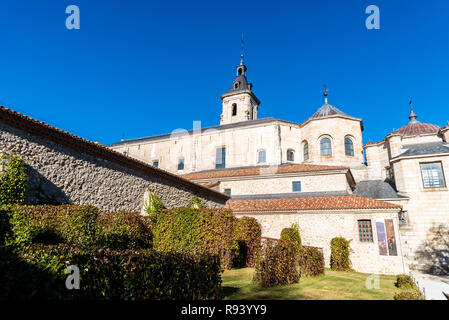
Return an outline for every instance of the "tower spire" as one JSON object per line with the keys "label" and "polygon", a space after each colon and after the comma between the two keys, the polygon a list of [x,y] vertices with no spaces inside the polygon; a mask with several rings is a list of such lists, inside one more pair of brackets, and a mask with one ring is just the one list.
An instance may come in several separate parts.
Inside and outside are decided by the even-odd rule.
{"label": "tower spire", "polygon": [[417,119],[418,116],[416,114],[413,109],[412,100],[409,101],[410,109],[410,113],[408,119],[409,117],[410,123],[414,123],[418,122]]}
{"label": "tower spire", "polygon": [[242,31],[241,46],[241,60],[240,65],[243,65],[244,51],[244,35]]}
{"label": "tower spire", "polygon": [[324,89],[324,93],[323,94],[325,98],[325,104],[328,104],[328,98],[327,100],[328,93],[328,89],[326,84],[323,85]]}

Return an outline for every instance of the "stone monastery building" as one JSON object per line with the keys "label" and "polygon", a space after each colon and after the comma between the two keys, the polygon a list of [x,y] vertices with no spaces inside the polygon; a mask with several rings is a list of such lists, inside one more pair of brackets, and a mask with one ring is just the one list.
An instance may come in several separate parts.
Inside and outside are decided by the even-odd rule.
{"label": "stone monastery building", "polygon": [[340,236],[350,239],[353,252],[351,259],[354,270],[362,272],[395,274],[406,273],[411,269],[437,273],[449,273],[448,242],[441,238],[441,232],[449,228],[449,194],[446,175],[449,171],[449,126],[443,127],[418,121],[412,107],[408,124],[389,134],[380,142],[363,144],[363,120],[349,115],[328,103],[326,90],[324,104],[302,124],[274,118],[258,118],[259,100],[254,93],[252,84],[247,81],[247,68],[242,60],[236,69],[236,77],[229,90],[222,95],[222,112],[219,126],[191,130],[118,142],[109,146],[115,150],[203,185],[231,196],[226,205],[238,216],[253,216],[261,223],[263,236],[279,238],[282,229],[298,223],[303,244],[322,248],[328,265],[330,260],[330,239]]}

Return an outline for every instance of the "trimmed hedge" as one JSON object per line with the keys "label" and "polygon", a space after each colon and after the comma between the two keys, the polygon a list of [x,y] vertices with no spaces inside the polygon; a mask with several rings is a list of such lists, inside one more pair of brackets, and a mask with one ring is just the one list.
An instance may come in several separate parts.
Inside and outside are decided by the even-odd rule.
{"label": "trimmed hedge", "polygon": [[27,181],[27,170],[25,162],[21,157],[9,154],[3,154],[0,159],[0,164],[1,168],[0,175],[0,207],[7,205],[19,204],[24,201]]}
{"label": "trimmed hedge", "polygon": [[256,251],[260,248],[261,242],[261,226],[255,218],[249,217],[244,217],[237,219],[234,228],[234,235],[236,250],[234,257],[234,266],[239,267],[255,267],[255,257]]}
{"label": "trimmed hedge", "polygon": [[[128,250],[116,251],[108,249],[100,250],[94,250],[90,248],[72,247],[65,244],[58,245],[32,245],[22,249],[20,254],[20,258],[10,259],[11,263],[0,263],[0,275],[2,286],[0,296],[4,299],[16,298],[61,299],[120,299],[135,300],[158,299],[190,300],[201,299],[219,299],[221,295],[221,270],[218,256],[212,255],[186,256],[188,255],[160,253],[153,250]],[[68,276],[65,271],[68,265],[76,265],[80,271],[80,290],[67,290],[65,284]],[[25,277],[17,278],[17,264],[26,265],[30,270],[24,273]],[[24,289],[28,281],[32,283],[35,293],[27,294],[29,290]],[[37,271],[46,276],[36,278],[33,272]]]}
{"label": "trimmed hedge", "polygon": [[117,212],[119,213],[104,213],[99,215],[96,222],[97,226],[95,245],[106,248],[118,250],[131,249],[139,249],[137,248],[148,249],[152,247],[151,217],[148,216],[144,217],[139,214],[135,213]]}
{"label": "trimmed hedge", "polygon": [[163,252],[174,252],[200,254],[203,253],[210,253],[219,255],[224,268],[231,268],[234,248],[233,237],[235,218],[231,212],[226,210],[195,209],[193,208],[175,208],[177,209],[165,210],[158,214],[153,231],[153,243],[154,249]]}
{"label": "trimmed hedge", "polygon": [[325,271],[325,263],[324,256],[322,252],[319,248],[306,246],[302,246],[299,251],[298,256],[298,262],[301,273],[301,275],[310,276],[315,276],[324,275]]}
{"label": "trimmed hedge", "polygon": [[256,264],[253,282],[263,287],[269,287],[294,283],[299,282],[300,276],[298,270],[296,257],[297,253],[294,245],[291,241],[267,239],[263,243],[261,249],[259,249],[256,255]]}
{"label": "trimmed hedge", "polygon": [[57,206],[42,205],[44,206],[15,206],[10,209],[9,214],[10,218],[9,221],[13,235],[8,239],[7,243],[20,246],[32,243],[39,243],[50,244],[65,243],[88,246],[94,244],[96,232],[96,222],[99,212],[98,208],[91,206],[65,205]]}
{"label": "trimmed hedge", "polygon": [[295,246],[296,250],[298,253],[301,248],[301,240],[298,227],[295,223],[292,227],[288,228],[284,228],[281,232],[281,234],[280,238],[283,240],[292,241]]}
{"label": "trimmed hedge", "polygon": [[396,278],[395,286],[399,288],[411,288],[415,287],[415,283],[414,283],[412,278],[408,275],[402,274],[398,275],[397,276],[397,280]]}
{"label": "trimmed hedge", "polygon": [[350,247],[350,240],[346,240],[345,238],[340,237],[336,237],[331,240],[331,257],[330,264],[332,270],[341,271],[352,271],[351,266],[350,255],[352,251]]}
{"label": "trimmed hedge", "polygon": [[412,290],[400,292],[395,294],[394,296],[394,300],[425,300],[425,299],[422,293],[417,289],[412,289]]}

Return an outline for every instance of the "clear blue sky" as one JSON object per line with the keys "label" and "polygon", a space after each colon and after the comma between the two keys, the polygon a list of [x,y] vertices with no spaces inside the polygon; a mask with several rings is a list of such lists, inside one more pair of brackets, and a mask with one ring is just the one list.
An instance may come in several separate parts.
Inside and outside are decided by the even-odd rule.
{"label": "clear blue sky", "polygon": [[[76,0],[34,1],[2,0],[0,4],[0,104],[88,139],[108,144],[119,141],[124,133],[126,139],[171,132],[177,128],[192,129],[192,120],[201,120],[203,127],[217,125],[221,111],[220,95],[228,90],[235,76],[235,66],[239,63],[241,31],[245,33],[247,76],[262,103],[259,109],[259,117],[274,117],[301,123],[323,105],[322,84],[329,86],[329,102],[348,114],[364,119],[364,142],[382,140],[385,135],[407,123],[409,98],[413,99],[416,113],[421,121],[444,125],[449,119],[448,97],[449,55],[449,0],[421,1],[348,1],[210,1]],[[72,4],[78,5],[81,13],[81,30],[68,30],[65,26],[65,7]],[[370,3],[380,7],[380,30],[367,30],[365,26],[365,9]]]}

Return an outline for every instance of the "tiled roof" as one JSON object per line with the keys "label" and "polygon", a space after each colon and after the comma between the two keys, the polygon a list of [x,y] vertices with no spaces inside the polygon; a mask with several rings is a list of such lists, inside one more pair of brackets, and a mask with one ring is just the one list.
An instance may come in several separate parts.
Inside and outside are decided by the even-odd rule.
{"label": "tiled roof", "polygon": [[243,167],[237,168],[231,168],[227,169],[215,170],[204,171],[186,174],[182,175],[182,177],[187,179],[194,180],[208,179],[230,177],[253,176],[267,174],[297,173],[302,172],[312,172],[336,170],[343,170],[348,169],[347,167],[337,166],[312,165],[308,164],[285,164],[287,165],[273,166]]}
{"label": "tiled roof", "polygon": [[401,209],[401,206],[383,201],[352,195],[346,196],[315,197],[295,198],[262,199],[235,200],[231,199],[227,201],[226,207],[233,211],[268,211],[309,210],[344,210],[375,209]]}
{"label": "tiled roof", "polygon": [[392,134],[398,134],[406,136],[412,136],[416,135],[425,134],[438,133],[440,129],[441,128],[437,125],[417,121],[415,122],[411,122],[397,130],[393,131]]}
{"label": "tiled roof", "polygon": [[401,150],[404,151],[399,155],[394,158],[402,157],[413,156],[427,155],[440,154],[449,154],[449,144],[444,142],[427,142],[429,143],[411,144],[407,145],[403,145]]}
{"label": "tiled roof", "polygon": [[0,105],[0,122],[27,132],[33,135],[39,136],[65,146],[82,153],[88,154],[94,157],[104,159],[148,175],[158,177],[189,189],[224,200],[230,198],[226,195],[192,182],[188,180],[163,170],[154,167],[141,161],[132,158],[112,150],[106,147],[101,144],[92,142],[34,119]]}
{"label": "tiled roof", "polygon": [[341,190],[339,191],[329,191],[307,192],[303,192],[297,193],[299,192],[289,193],[278,193],[262,194],[240,195],[235,195],[230,198],[233,200],[238,200],[261,199],[269,199],[292,198],[318,197],[342,196],[348,195],[350,194],[345,190]]}
{"label": "tiled roof", "polygon": [[365,180],[357,183],[356,189],[354,190],[353,194],[358,195],[364,197],[376,199],[386,199],[401,198],[393,188],[390,184],[381,180]]}

